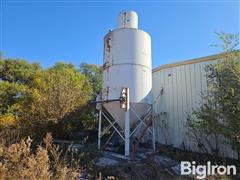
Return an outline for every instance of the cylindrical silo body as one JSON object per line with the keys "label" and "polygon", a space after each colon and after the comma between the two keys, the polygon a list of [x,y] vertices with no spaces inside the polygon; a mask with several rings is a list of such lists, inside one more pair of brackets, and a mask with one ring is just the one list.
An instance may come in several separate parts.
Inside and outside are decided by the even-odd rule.
{"label": "cylindrical silo body", "polygon": [[[103,87],[102,98],[106,100],[116,99],[119,98],[123,87],[128,87],[130,92],[130,126],[133,127],[136,123],[138,121],[136,115],[131,111],[135,111],[140,118],[144,114],[151,104],[152,102],[151,96],[152,82],[151,52],[151,39],[148,33],[138,29],[137,28],[138,21],[136,12],[130,11],[126,12],[121,12],[118,19],[118,28],[110,32],[104,37],[104,43]],[[124,110],[120,108],[120,102],[112,102],[110,103],[105,103],[104,106],[121,127],[124,128]]]}

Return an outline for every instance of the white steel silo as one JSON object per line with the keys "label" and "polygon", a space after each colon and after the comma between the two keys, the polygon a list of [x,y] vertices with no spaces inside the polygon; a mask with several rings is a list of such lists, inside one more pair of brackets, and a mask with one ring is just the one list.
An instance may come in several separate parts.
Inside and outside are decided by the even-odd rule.
{"label": "white steel silo", "polygon": [[[151,38],[149,34],[142,30],[138,30],[138,15],[133,11],[124,11],[119,14],[118,21],[118,27],[107,34],[104,39],[104,53],[103,76],[102,103],[104,107],[113,118],[114,122],[107,121],[110,123],[110,127],[114,128],[125,142],[125,155],[129,155],[130,141],[130,137],[136,136],[136,132],[141,131],[143,125],[147,127],[145,120],[147,119],[147,115],[152,106],[151,89],[152,91],[152,76],[151,53]],[[123,88],[127,88],[129,99],[129,109],[125,109],[120,108],[120,102],[113,100],[119,99]],[[101,113],[106,117],[100,109],[99,128],[99,147],[100,149],[101,135]],[[119,132],[114,125],[115,122],[122,128]],[[124,132],[124,137],[121,133]],[[146,127],[144,131],[144,134],[146,131]],[[140,134],[139,136],[144,136]]]}
{"label": "white steel silo", "polygon": [[[151,98],[152,80],[151,51],[151,39],[150,35],[142,30],[138,30],[138,18],[137,14],[133,11],[124,11],[119,14],[118,21],[118,28],[111,31],[105,36],[104,41],[104,58],[103,85],[103,100],[119,98],[120,92],[121,94],[122,87],[128,87],[130,92],[130,108],[134,111],[141,117],[146,111],[152,102]],[[119,102],[113,102],[104,104],[104,106],[118,123],[124,129],[124,110],[120,108]],[[133,127],[136,123],[137,119],[133,112],[130,112],[130,126]]]}

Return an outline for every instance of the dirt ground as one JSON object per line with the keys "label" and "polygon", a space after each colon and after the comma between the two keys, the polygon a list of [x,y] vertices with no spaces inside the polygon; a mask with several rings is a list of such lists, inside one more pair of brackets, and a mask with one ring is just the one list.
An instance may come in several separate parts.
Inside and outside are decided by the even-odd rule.
{"label": "dirt ground", "polygon": [[[196,179],[196,177],[190,176],[184,176],[180,175],[180,164],[181,160],[190,161],[195,160],[195,161],[204,163],[208,160],[211,160],[211,162],[219,162],[221,165],[223,162],[232,164],[232,163],[236,164],[237,161],[229,159],[224,159],[207,155],[189,152],[168,147],[164,146],[165,147],[159,148],[157,152],[145,155],[142,155],[142,158],[137,158],[134,160],[120,160],[112,164],[108,164],[94,167],[94,179],[120,179],[127,180],[160,180],[183,179]],[[212,176],[208,176],[204,179],[210,180],[227,179],[240,179],[239,168],[238,166],[237,176],[222,176],[218,175]],[[111,157],[110,160],[106,159],[107,163],[111,163]]]}

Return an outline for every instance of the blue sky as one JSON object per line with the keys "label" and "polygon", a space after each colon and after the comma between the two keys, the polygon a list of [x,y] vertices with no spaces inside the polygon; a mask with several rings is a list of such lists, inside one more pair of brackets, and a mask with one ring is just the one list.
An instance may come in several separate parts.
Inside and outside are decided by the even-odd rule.
{"label": "blue sky", "polygon": [[152,51],[153,67],[178,61],[205,56],[218,53],[220,49],[209,46],[214,43],[220,43],[214,32],[219,31],[224,31],[230,33],[239,33],[240,1],[234,1],[160,1],[104,1],[100,2],[96,1],[54,1],[50,0],[34,1],[21,1],[1,0],[1,40],[1,51],[3,51],[5,58],[22,58],[31,62],[35,61],[41,63],[43,67],[48,67],[58,61],[72,63],[77,66],[82,62],[93,63],[98,65],[102,65],[103,53],[103,38],[109,29],[114,29],[117,23],[116,20],[119,12],[123,10],[133,10],[137,12],[139,17],[139,28],[148,32],[152,38]]}

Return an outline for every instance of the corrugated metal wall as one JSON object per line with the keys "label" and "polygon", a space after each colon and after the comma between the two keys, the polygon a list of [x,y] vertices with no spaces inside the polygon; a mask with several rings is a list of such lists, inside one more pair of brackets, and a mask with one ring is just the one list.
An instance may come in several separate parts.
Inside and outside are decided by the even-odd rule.
{"label": "corrugated metal wall", "polygon": [[[197,108],[203,103],[203,99],[201,98],[200,93],[207,91],[207,84],[204,67],[208,64],[217,62],[217,60],[212,60],[204,61],[196,60],[195,63],[191,61],[191,63],[186,63],[182,65],[176,64],[176,66],[159,68],[153,71],[153,97],[156,97],[162,90],[162,94],[159,98],[154,105],[154,110],[157,116],[155,123],[156,133],[156,141],[163,144],[172,145],[177,148],[186,149],[190,150],[197,151],[195,145],[188,135],[188,128],[186,127],[186,123],[187,115],[191,114],[192,110]],[[236,157],[236,153],[233,152],[230,147],[224,147],[221,152],[223,156]]]}

